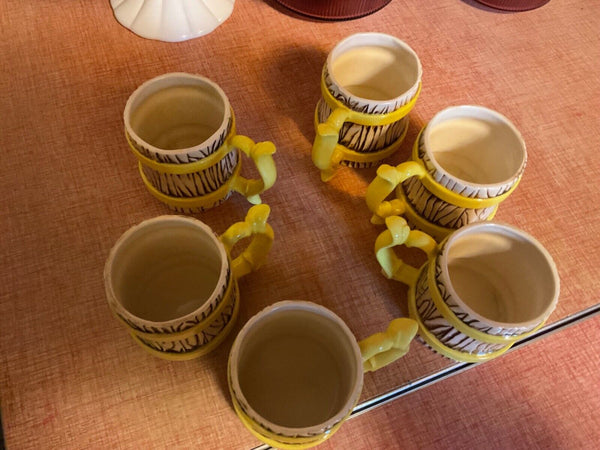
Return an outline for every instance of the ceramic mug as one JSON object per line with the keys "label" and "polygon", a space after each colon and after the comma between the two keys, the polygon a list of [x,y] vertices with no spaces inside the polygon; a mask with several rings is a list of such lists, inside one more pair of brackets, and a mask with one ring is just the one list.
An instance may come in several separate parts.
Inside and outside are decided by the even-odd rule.
{"label": "ceramic mug", "polygon": [[315,122],[316,134],[312,151],[313,162],[320,170],[323,181],[329,180],[340,164],[356,168],[369,167],[392,154],[398,149],[406,134],[408,126],[408,114],[416,102],[421,86],[422,67],[418,56],[406,43],[390,35],[379,33],[358,33],[350,36],[338,43],[330,53],[323,68],[321,80],[321,97],[315,111]]}
{"label": "ceramic mug", "polygon": [[[149,80],[136,89],[127,101],[124,112],[124,121],[127,141],[139,162],[140,176],[151,194],[174,210],[186,213],[203,211],[218,205],[227,199],[233,191],[241,193],[253,204],[260,203],[260,193],[270,188],[276,180],[276,169],[272,156],[275,152],[275,146],[270,142],[255,143],[250,138],[236,134],[235,118],[228,99],[222,89],[214,82],[201,76],[183,73],[169,73]],[[241,153],[250,157],[257,167],[261,180],[248,180],[241,176]]]}
{"label": "ceramic mug", "polygon": [[[512,193],[520,181],[525,168],[527,157],[525,143],[515,126],[504,116],[492,110],[479,106],[458,106],[448,108],[438,113],[421,131],[415,142],[411,160],[394,167],[384,164],[378,168],[376,177],[367,189],[366,199],[368,207],[374,214],[372,223],[383,223],[383,218],[400,214],[406,216],[411,225],[441,239],[453,230],[472,222],[492,219],[500,203]],[[396,198],[390,201],[385,199],[395,191]]]}
{"label": "ceramic mug", "polygon": [[406,353],[417,330],[417,325],[412,319],[393,319],[385,333],[378,333],[358,343],[345,323],[331,311],[315,303],[300,301],[283,301],[268,307],[249,320],[238,334],[230,352],[228,367],[228,381],[234,407],[238,416],[251,433],[263,442],[277,448],[300,449],[317,445],[332,435],[348,417],[358,401],[363,386],[363,372],[375,370],[394,361]]}
{"label": "ceramic mug", "polygon": [[[104,270],[105,289],[109,306],[114,315],[126,326],[132,336],[145,350],[163,359],[186,360],[200,356],[214,349],[227,335],[233,326],[239,307],[239,296],[237,279],[260,267],[265,261],[273,240],[273,231],[267,221],[270,210],[267,204],[251,207],[244,221],[234,224],[219,238],[210,227],[197,219],[181,216],[162,216],[147,220],[131,228],[122,235],[110,251]],[[237,241],[252,236],[250,244],[239,256],[231,261],[230,252]]]}
{"label": "ceramic mug", "polygon": [[[476,362],[488,360],[505,352],[515,342],[538,330],[545,322],[556,306],[559,294],[559,278],[555,264],[546,249],[530,235],[512,226],[493,222],[482,222],[470,224],[452,233],[438,245],[432,237],[418,230],[410,230],[404,218],[392,216],[385,219],[387,228],[376,240],[375,253],[386,277],[400,281],[409,286],[409,309],[411,317],[417,321],[421,338],[435,350],[448,357],[459,361]],[[420,268],[409,266],[396,256],[393,248],[400,245],[419,248],[428,254],[428,261]]]}

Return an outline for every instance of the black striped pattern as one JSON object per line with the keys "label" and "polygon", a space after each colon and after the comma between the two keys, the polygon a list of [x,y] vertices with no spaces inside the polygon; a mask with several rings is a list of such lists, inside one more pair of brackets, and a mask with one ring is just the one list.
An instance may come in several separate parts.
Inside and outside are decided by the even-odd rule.
{"label": "black striped pattern", "polygon": [[237,282],[233,281],[234,283],[232,294],[226,301],[231,301],[223,309],[220,313],[207,327],[190,337],[185,339],[169,342],[162,342],[141,338],[140,341],[145,345],[155,350],[166,353],[172,353],[179,354],[191,352],[198,350],[209,343],[219,335],[231,321],[236,303],[239,301],[239,292]]}
{"label": "black striped pattern", "polygon": [[143,166],[144,173],[153,187],[165,194],[173,197],[184,198],[192,198],[204,195],[213,192],[222,186],[231,176],[238,163],[238,152],[234,150],[230,152],[216,164],[200,171],[188,174],[168,174],[156,171],[146,166]]}
{"label": "black striped pattern", "polygon": [[[377,126],[364,126],[348,122],[344,123],[339,134],[339,143],[348,149],[362,153],[371,153],[379,151],[396,142],[403,134],[408,116],[392,124]],[[326,86],[332,96],[352,110],[369,114],[382,114],[391,112],[410,102],[416,93],[417,89],[404,95],[390,106],[369,104],[347,96],[334,84],[325,64],[322,75]],[[325,123],[332,112],[331,108],[322,98],[317,105],[317,115],[319,123]],[[355,168],[366,168],[379,164],[379,162],[360,163],[351,161],[342,161],[341,164]]]}
{"label": "black striped pattern", "polygon": [[524,167],[523,167],[517,177],[510,182],[501,186],[489,187],[474,187],[468,186],[445,174],[438,172],[433,165],[429,156],[425,149],[424,136],[425,129],[423,129],[420,135],[418,146],[418,156],[424,163],[427,170],[438,183],[452,191],[464,197],[473,198],[493,198],[501,195],[509,191],[516,182],[521,177]]}
{"label": "black striped pattern", "polygon": [[[359,125],[349,122],[344,123],[339,133],[339,143],[348,149],[362,153],[371,153],[380,151],[396,142],[402,135],[406,126],[407,117],[388,125],[376,126],[365,126]],[[332,111],[328,104],[321,99],[317,106],[319,123],[326,122]],[[361,168],[372,167],[380,162],[364,162],[342,161],[341,164],[355,168]]]}
{"label": "black striped pattern", "polygon": [[494,212],[495,206],[478,209],[465,208],[454,205],[442,200],[429,191],[417,177],[413,177],[402,183],[402,188],[411,207],[423,218],[433,224],[446,228],[457,229],[472,222],[486,220]]}
{"label": "black striped pattern", "polygon": [[[484,355],[501,349],[506,346],[502,344],[491,344],[480,341],[467,336],[457,330],[448,322],[444,318],[435,305],[429,291],[428,282],[427,270],[422,270],[415,289],[415,296],[417,311],[424,325],[441,343],[450,348],[465,353],[479,355]],[[445,301],[448,295],[446,292],[440,292]]]}
{"label": "black striped pattern", "polygon": [[[288,445],[293,445],[296,443],[290,442],[290,439],[299,438],[317,438],[322,435],[330,432],[335,427],[339,425],[343,418],[319,430],[309,433],[310,432],[297,433],[286,435],[281,434],[275,431],[269,426],[263,423],[255,417],[253,417],[249,412],[250,408],[241,398],[241,396],[236,394],[236,390],[231,382],[230,387],[233,392],[233,395],[239,407],[245,415],[254,421],[264,430],[279,437],[279,443],[288,443]],[[228,372],[230,369],[228,364],[228,366]],[[258,429],[254,431],[260,432]]]}
{"label": "black striped pattern", "polygon": [[117,313],[121,319],[133,329],[146,333],[153,334],[165,334],[182,332],[197,325],[212,313],[224,299],[228,286],[233,281],[230,267],[232,262],[230,262],[225,274],[225,282],[216,298],[212,300],[210,304],[198,314],[184,322],[174,325],[157,327],[151,326],[141,326],[126,318],[122,315]]}
{"label": "black striped pattern", "polygon": [[[493,213],[495,209],[494,206],[476,209],[460,207],[449,203],[439,198],[429,191],[417,177],[412,177],[403,183],[402,186],[410,206],[423,218],[433,224],[443,227],[453,229],[457,229],[469,223],[479,221],[487,220]],[[477,197],[477,192],[464,188],[460,188],[455,181],[448,179],[444,174],[444,186],[460,195],[471,198]],[[436,172],[425,152],[424,143],[421,133],[418,145],[418,157],[424,162],[429,173],[436,179]]]}
{"label": "black striped pattern", "polygon": [[[217,163],[206,169],[188,174],[169,174],[160,172],[143,165],[142,169],[150,184],[159,191],[169,196],[179,198],[196,198],[215,191],[225,184],[233,173],[239,161],[238,151],[233,150],[226,155]],[[202,147],[185,154],[161,154],[152,152],[142,144],[136,141],[130,136],[130,141],[137,151],[149,158],[161,163],[189,164],[198,161],[218,151],[225,142],[233,123],[229,115],[228,124],[219,136],[213,138]],[[181,208],[170,206],[174,210],[184,213],[200,212],[222,203],[226,198],[216,200],[216,205],[208,205],[203,207]]]}
{"label": "black striped pattern", "polygon": [[222,198],[218,199],[212,203],[203,206],[185,207],[181,207],[175,206],[168,204],[169,208],[174,211],[183,214],[191,214],[196,213],[203,212],[220,205],[230,198],[232,191],[228,191],[226,195]]}
{"label": "black striped pattern", "polygon": [[394,111],[407,104],[413,99],[416,94],[418,89],[418,85],[416,85],[400,97],[393,103],[389,104],[373,104],[373,102],[365,102],[361,101],[355,97],[348,96],[342,92],[339,88],[333,81],[327,67],[326,63],[323,68],[322,75],[325,85],[334,98],[345,105],[350,109],[359,112],[369,114],[384,114]]}
{"label": "black striped pattern", "polygon": [[225,141],[225,140],[231,129],[233,122],[232,116],[229,114],[227,121],[227,125],[220,135],[211,138],[205,142],[203,146],[185,154],[179,154],[169,153],[163,154],[154,152],[145,147],[142,143],[138,142],[130,135],[128,135],[131,143],[142,155],[161,163],[165,163],[184,164],[198,161],[217,151]]}

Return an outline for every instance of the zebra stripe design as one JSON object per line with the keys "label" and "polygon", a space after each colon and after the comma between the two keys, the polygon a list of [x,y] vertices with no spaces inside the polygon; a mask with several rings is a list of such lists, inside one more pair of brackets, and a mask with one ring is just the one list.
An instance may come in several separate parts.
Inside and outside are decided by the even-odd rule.
{"label": "zebra stripe design", "polygon": [[[408,115],[400,120],[391,124],[379,126],[364,126],[349,122],[344,123],[339,132],[339,144],[351,150],[363,153],[371,153],[380,151],[392,144],[402,137],[408,119]],[[321,99],[317,105],[318,119],[320,123],[326,122],[333,111],[328,104]],[[343,160],[340,164],[355,168],[364,168],[371,167],[379,163],[377,162],[357,162]]]}
{"label": "zebra stripe design", "polygon": [[[418,313],[425,327],[444,345],[452,349],[466,353],[478,355],[484,355],[501,349],[506,346],[502,344],[492,344],[483,342],[465,335],[453,327],[442,315],[436,307],[430,293],[428,282],[427,269],[421,271],[415,290],[415,300]],[[445,299],[446,292],[441,292],[442,296]]]}
{"label": "zebra stripe design", "polygon": [[[144,174],[152,186],[161,192],[172,197],[185,198],[196,198],[214,192],[226,183],[232,175],[239,161],[239,151],[232,150],[228,153],[217,163],[203,170],[187,174],[171,174],[160,172],[146,166],[141,166]],[[224,144],[231,130],[232,120],[230,115],[227,126],[218,137],[214,139],[207,145],[183,155],[179,154],[161,154],[150,151],[145,147],[130,137],[132,144],[141,154],[158,162],[165,163],[186,164],[198,161],[218,151]],[[215,205],[201,207],[185,208],[169,206],[176,211],[184,213],[200,212],[220,204],[229,197],[229,192],[226,197],[217,201]]]}
{"label": "zebra stripe design", "polygon": [[203,146],[185,154],[165,153],[159,153],[152,151],[136,140],[132,136],[128,134],[130,141],[136,149],[143,155],[160,163],[186,164],[198,161],[217,151],[222,146],[225,141],[227,136],[231,130],[233,122],[232,116],[228,113],[227,125],[219,135],[204,142]]}
{"label": "zebra stripe design", "polygon": [[[441,199],[428,190],[417,177],[411,177],[402,184],[406,197],[412,208],[422,217],[431,223],[446,228],[457,229],[471,222],[487,220],[495,212],[496,206],[476,209],[465,208],[454,205]],[[444,186],[456,193],[471,198],[487,198],[478,196],[476,192],[446,177]],[[418,144],[418,156],[424,163],[429,173],[438,181],[437,173],[425,151],[424,142],[421,132]],[[511,185],[505,190],[496,195],[500,195],[510,189]]]}
{"label": "zebra stripe design", "polygon": [[236,282],[232,279],[231,268],[230,270],[231,262],[230,262],[227,269],[225,277],[225,282],[216,298],[200,313],[185,321],[177,325],[173,325],[160,327],[150,326],[140,326],[122,315],[117,313],[122,320],[133,329],[144,333],[153,334],[166,334],[183,332],[199,324],[215,310],[224,299],[228,287],[231,282]]}
{"label": "zebra stripe design", "polygon": [[475,187],[464,184],[460,181],[448,174],[438,172],[433,164],[429,155],[425,148],[424,137],[423,138],[426,126],[420,134],[418,145],[418,156],[424,163],[427,170],[438,183],[458,194],[470,198],[480,198],[484,199],[497,197],[509,191],[521,177],[524,170],[525,165],[522,166],[520,171],[511,181],[500,186],[490,187]]}
{"label": "zebra stripe design", "polygon": [[[378,126],[364,126],[349,122],[344,123],[339,133],[339,144],[351,150],[363,153],[371,153],[379,151],[391,145],[401,137],[408,121],[408,115],[400,120],[391,124]],[[354,111],[370,114],[383,114],[391,112],[409,103],[416,94],[418,87],[417,85],[391,105],[387,105],[368,103],[342,93],[339,88],[332,80],[325,64],[322,75],[326,86],[333,97]],[[317,116],[320,123],[326,122],[332,112],[331,107],[321,98],[317,105]],[[341,161],[341,164],[354,168],[365,168],[380,164],[377,162],[365,162]]]}
{"label": "zebra stripe design", "polygon": [[422,217],[431,223],[446,228],[457,229],[471,222],[487,220],[494,212],[495,206],[477,209],[465,208],[451,204],[439,198],[429,191],[417,177],[412,177],[405,181],[402,185],[407,200],[412,208]]}
{"label": "zebra stripe design", "polygon": [[239,299],[239,290],[236,282],[234,281],[233,291],[231,297],[225,301],[231,300],[231,303],[226,305],[219,315],[205,328],[196,334],[185,339],[168,342],[169,341],[161,342],[140,338],[140,341],[145,345],[155,350],[166,353],[173,353],[178,354],[192,352],[201,348],[209,343],[220,334],[231,320],[233,315],[235,306]]}
{"label": "zebra stripe design", "polygon": [[327,88],[336,99],[351,109],[358,112],[369,114],[383,114],[392,112],[409,103],[415,96],[418,90],[418,83],[401,96],[394,102],[390,104],[377,103],[373,101],[363,100],[353,96],[349,96],[342,92],[338,86],[333,80],[328,69],[327,64],[325,64],[322,73],[322,77]]}
{"label": "zebra stripe design", "polygon": [[238,163],[239,157],[237,151],[231,151],[221,159],[218,163],[203,170],[187,174],[171,174],[159,172],[146,166],[141,166],[148,180],[154,187],[163,193],[172,197],[189,198],[201,196],[212,192],[218,189],[229,179]]}

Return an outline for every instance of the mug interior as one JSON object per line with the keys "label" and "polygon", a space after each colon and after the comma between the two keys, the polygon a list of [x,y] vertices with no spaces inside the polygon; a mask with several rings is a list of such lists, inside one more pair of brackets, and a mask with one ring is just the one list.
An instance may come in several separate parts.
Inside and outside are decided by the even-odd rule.
{"label": "mug interior", "polygon": [[416,53],[406,44],[393,36],[377,33],[363,33],[351,36],[338,44],[332,51],[328,60],[330,74],[337,85],[352,95],[366,100],[385,101],[395,100],[417,86],[421,78],[421,65]]}
{"label": "mug interior", "polygon": [[226,254],[208,227],[198,222],[176,216],[168,216],[147,221],[134,228],[115,246],[116,250],[110,260],[110,286],[116,299],[127,312],[136,318],[155,323],[162,323],[183,317],[199,309],[216,295],[225,273],[227,263]]}
{"label": "mug interior", "polygon": [[559,281],[555,265],[546,250],[530,236],[512,227],[493,223],[469,225],[449,237],[442,256],[442,270],[448,281],[447,287],[459,305],[472,315],[493,326],[503,327],[537,325],[547,318],[554,308],[558,299]]}
{"label": "mug interior", "polygon": [[125,127],[147,144],[161,150],[176,150],[187,149],[201,144],[220,131],[224,124],[227,108],[226,97],[220,88],[205,78],[184,74],[172,74],[156,78],[145,83],[132,94],[125,109]]}
{"label": "mug interior", "polygon": [[325,429],[328,422],[336,423],[349,413],[356,402],[362,388],[362,366],[358,345],[341,319],[334,320],[317,309],[302,306],[311,303],[299,302],[282,302],[283,307],[276,307],[252,322],[244,334],[240,333],[241,341],[231,353],[237,355],[236,368],[233,373],[234,383],[239,383],[239,387],[246,404],[272,428],[300,429],[314,428],[317,433]]}
{"label": "mug interior", "polygon": [[479,106],[460,106],[446,109],[435,116],[427,126],[424,133],[425,146],[431,160],[437,169],[465,182],[480,185],[504,184],[511,181],[523,171],[526,160],[526,151],[524,142],[519,132],[509,120],[497,112]]}

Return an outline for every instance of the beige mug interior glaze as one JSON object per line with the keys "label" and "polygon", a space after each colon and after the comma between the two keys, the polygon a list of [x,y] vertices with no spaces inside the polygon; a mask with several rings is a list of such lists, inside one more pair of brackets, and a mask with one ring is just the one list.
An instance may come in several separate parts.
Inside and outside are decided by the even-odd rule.
{"label": "beige mug interior glaze", "polygon": [[310,302],[279,302],[251,319],[240,333],[232,349],[230,363],[233,389],[240,398],[240,403],[250,406],[250,416],[268,429],[290,436],[295,433],[308,435],[322,432],[345,417],[357,401],[362,388],[363,372],[360,350],[348,327],[335,314]]}
{"label": "beige mug interior glaze", "polygon": [[494,185],[508,183],[521,173],[526,161],[526,153],[524,144],[519,132],[505,117],[494,111],[481,107],[461,106],[446,109],[435,116],[425,129],[423,138],[432,164],[439,170],[467,183],[478,185]]}
{"label": "beige mug interior glaze", "polygon": [[210,228],[199,222],[193,223],[174,216],[147,220],[142,227],[135,228],[125,235],[115,253],[110,255],[108,277],[114,296],[127,313],[135,318],[137,322],[168,322],[192,314],[218,293],[216,288],[224,284],[228,261],[224,248],[216,243],[216,238]]}
{"label": "beige mug interior glaze", "polygon": [[330,68],[330,76],[339,89],[355,97],[379,102],[393,101],[404,95],[409,91],[415,89],[420,81],[422,69],[418,57],[410,47],[401,41],[391,36],[378,33],[363,33],[353,35],[339,43],[329,55],[327,64]]}
{"label": "beige mug interior glaze", "polygon": [[205,143],[214,135],[220,135],[227,125],[228,107],[225,95],[217,85],[201,77],[184,74],[171,74],[167,76],[159,77],[141,86],[127,103],[124,115],[126,128],[141,140],[153,147],[153,152],[183,150],[187,150]]}
{"label": "beige mug interior glaze", "polygon": [[493,326],[515,327],[541,323],[555,307],[558,297],[558,276],[551,258],[545,249],[534,240],[520,231],[508,226],[494,223],[482,223],[477,226],[470,226],[456,232],[450,236],[441,256],[442,275],[447,281],[446,286],[456,302],[462,302],[461,307],[472,315]]}

